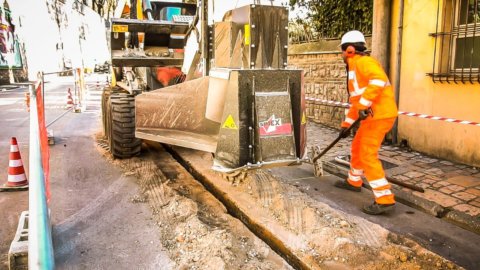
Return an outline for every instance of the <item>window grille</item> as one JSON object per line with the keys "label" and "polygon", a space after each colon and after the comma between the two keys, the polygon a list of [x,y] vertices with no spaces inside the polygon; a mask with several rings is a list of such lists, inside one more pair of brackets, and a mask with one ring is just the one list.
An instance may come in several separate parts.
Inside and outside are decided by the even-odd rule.
{"label": "window grille", "polygon": [[[436,32],[429,34],[435,38],[435,42],[433,72],[427,74],[432,77],[434,82],[475,83],[480,83],[480,0],[450,0],[442,1],[438,0],[437,21]],[[443,7],[440,6],[440,2],[444,2]]]}

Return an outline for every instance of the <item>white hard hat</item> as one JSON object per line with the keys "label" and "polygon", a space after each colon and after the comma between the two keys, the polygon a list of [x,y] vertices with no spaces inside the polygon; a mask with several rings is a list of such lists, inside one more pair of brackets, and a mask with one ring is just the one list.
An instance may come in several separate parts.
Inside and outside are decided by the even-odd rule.
{"label": "white hard hat", "polygon": [[346,43],[366,43],[364,35],[359,31],[355,30],[353,30],[346,33],[342,36],[341,43],[340,45],[342,45]]}

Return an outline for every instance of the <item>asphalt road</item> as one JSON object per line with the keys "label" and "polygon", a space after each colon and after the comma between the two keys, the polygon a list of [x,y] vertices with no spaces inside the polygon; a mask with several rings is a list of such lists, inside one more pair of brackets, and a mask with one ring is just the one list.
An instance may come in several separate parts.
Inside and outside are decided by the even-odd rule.
{"label": "asphalt road", "polygon": [[[1,174],[0,183],[2,185],[7,181],[10,145],[10,137],[16,137],[18,142],[19,148],[25,168],[28,168],[28,138],[29,120],[28,113],[24,104],[24,92],[28,91],[26,87],[17,87],[15,88],[0,88],[0,165]],[[0,227],[0,269],[7,269],[6,261],[9,247],[15,233],[19,218],[22,211],[28,210],[28,192],[23,191],[21,192],[1,192],[0,195],[0,220],[2,221]]]}
{"label": "asphalt road", "polygon": [[[138,192],[135,180],[122,175],[120,169],[107,162],[96,149],[94,134],[100,131],[100,87],[96,88],[96,81],[105,82],[105,76],[87,78],[92,89],[87,101],[86,111],[79,113],[68,112],[49,127],[54,131],[55,145],[51,146],[51,219],[53,226],[53,237],[56,265],[57,269],[169,269],[170,261],[156,235],[157,231],[151,217],[151,210],[144,204],[134,204],[130,201]],[[26,88],[21,87],[0,92],[0,167],[6,180],[10,142],[12,136],[17,137],[28,177],[28,145],[29,117],[23,101]],[[0,269],[7,269],[7,255],[10,244],[14,236],[21,211],[28,210],[28,192],[0,192],[0,220],[4,221],[0,227]],[[46,122],[49,123],[65,112],[67,87],[73,90],[72,77],[57,79],[53,82],[47,83],[45,92]]]}

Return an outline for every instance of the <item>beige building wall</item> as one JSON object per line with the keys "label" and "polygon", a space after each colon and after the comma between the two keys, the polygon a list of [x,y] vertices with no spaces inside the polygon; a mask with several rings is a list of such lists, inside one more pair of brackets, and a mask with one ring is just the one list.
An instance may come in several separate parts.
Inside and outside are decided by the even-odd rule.
{"label": "beige building wall", "polygon": [[[480,83],[459,83],[434,83],[427,73],[432,72],[433,67],[435,38],[428,35],[435,32],[437,21],[437,0],[405,0],[404,5],[405,9],[403,25],[403,39],[401,65],[399,110],[404,111],[471,121],[480,122]],[[411,148],[435,156],[475,166],[480,166],[480,126],[474,126],[403,116],[399,116],[399,140],[407,140]],[[391,73],[392,84],[395,80],[395,53],[397,41],[399,0],[395,0],[392,9],[392,36],[391,49],[392,55],[391,64]],[[439,23],[443,23],[441,13]]]}

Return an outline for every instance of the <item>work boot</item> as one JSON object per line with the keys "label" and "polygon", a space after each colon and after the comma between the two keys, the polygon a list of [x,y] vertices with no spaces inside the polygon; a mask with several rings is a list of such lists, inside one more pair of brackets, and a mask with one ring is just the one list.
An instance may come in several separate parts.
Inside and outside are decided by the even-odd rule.
{"label": "work boot", "polygon": [[374,203],[369,205],[365,205],[362,210],[363,212],[368,214],[371,215],[379,215],[384,214],[388,212],[393,211],[395,208],[395,204],[377,204],[375,201]]}
{"label": "work boot", "polygon": [[359,192],[361,191],[361,187],[356,187],[351,185],[345,180],[339,180],[335,182],[334,186],[340,188],[352,191]]}

